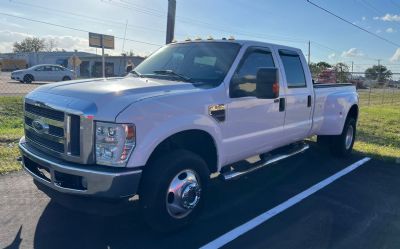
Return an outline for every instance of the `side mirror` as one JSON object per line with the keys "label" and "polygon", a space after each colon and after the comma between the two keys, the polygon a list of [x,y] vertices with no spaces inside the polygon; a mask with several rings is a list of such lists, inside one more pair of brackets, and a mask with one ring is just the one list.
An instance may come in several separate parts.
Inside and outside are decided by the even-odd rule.
{"label": "side mirror", "polygon": [[278,69],[276,68],[260,68],[257,73],[256,84],[256,97],[262,99],[274,99],[278,97],[279,97],[279,88],[278,73]]}

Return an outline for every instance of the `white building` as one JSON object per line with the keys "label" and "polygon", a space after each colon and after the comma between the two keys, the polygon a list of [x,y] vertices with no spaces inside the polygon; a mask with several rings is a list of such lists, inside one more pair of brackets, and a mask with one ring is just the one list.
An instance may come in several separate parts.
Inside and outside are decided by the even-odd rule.
{"label": "white building", "polygon": [[[32,52],[26,53],[8,53],[0,54],[0,60],[6,61],[9,64],[14,60],[19,62],[7,67],[10,70],[20,69],[22,67],[30,67],[39,64],[58,64],[68,68],[73,69],[73,66],[69,64],[69,59],[75,55],[80,59],[81,63],[76,69],[77,77],[101,77],[102,71],[101,67],[102,65],[102,57],[99,55],[79,51],[73,52],[56,51],[54,52],[40,52],[36,53]],[[135,65],[137,65],[145,59],[143,57],[135,56],[105,56],[106,68],[106,77],[118,76],[122,76],[126,74],[126,66],[129,60]],[[26,62],[21,64],[21,60]]]}

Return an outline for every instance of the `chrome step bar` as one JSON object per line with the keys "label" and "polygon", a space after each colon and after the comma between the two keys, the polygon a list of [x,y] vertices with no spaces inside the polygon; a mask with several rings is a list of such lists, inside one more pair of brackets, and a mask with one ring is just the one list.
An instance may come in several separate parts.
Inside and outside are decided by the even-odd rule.
{"label": "chrome step bar", "polygon": [[227,181],[235,179],[259,169],[287,158],[303,152],[308,149],[309,149],[309,145],[304,143],[299,145],[299,147],[288,151],[290,152],[286,154],[280,154],[272,156],[269,159],[258,162],[252,167],[242,171],[236,171],[234,170],[226,172],[221,174],[223,180]]}

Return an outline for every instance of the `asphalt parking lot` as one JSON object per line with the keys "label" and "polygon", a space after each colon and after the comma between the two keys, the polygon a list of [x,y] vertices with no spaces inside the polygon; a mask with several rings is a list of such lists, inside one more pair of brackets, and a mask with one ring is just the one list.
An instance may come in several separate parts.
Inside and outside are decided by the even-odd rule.
{"label": "asphalt parking lot", "polygon": [[[158,234],[148,229],[143,223],[134,202],[127,212],[112,216],[73,211],[50,201],[48,197],[37,190],[29,176],[22,172],[0,176],[0,248],[156,248],[198,248],[206,245],[219,237],[293,197],[307,189],[362,159],[362,155],[355,155],[347,159],[336,159],[313,145],[309,150],[304,153],[231,182],[223,182],[213,178],[209,191],[209,196],[203,214],[193,225],[173,234]],[[373,159],[340,178],[291,207],[274,216],[253,229],[224,245],[224,248],[319,248],[400,248],[400,164],[387,163]],[[98,209],[94,206],[87,209]]]}
{"label": "asphalt parking lot", "polygon": [[23,96],[43,84],[49,83],[47,82],[35,82],[28,84],[23,83],[16,81],[15,81],[10,78],[11,74],[10,72],[0,72],[0,96]]}

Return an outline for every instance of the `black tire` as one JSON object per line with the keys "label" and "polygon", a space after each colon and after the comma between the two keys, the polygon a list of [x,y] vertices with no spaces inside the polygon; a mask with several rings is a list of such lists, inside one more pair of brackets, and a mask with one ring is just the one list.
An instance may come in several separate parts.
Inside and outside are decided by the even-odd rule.
{"label": "black tire", "polygon": [[62,81],[67,81],[72,79],[68,76],[64,76],[62,79]]}
{"label": "black tire", "polygon": [[[164,155],[156,159],[146,167],[143,173],[142,180],[139,192],[139,197],[141,209],[146,223],[155,230],[161,232],[170,232],[175,231],[191,223],[199,214],[203,206],[207,192],[207,187],[210,175],[206,162],[199,156],[189,151],[183,150],[177,150]],[[177,178],[187,180],[180,176],[187,173],[180,173],[186,170],[197,173],[196,179],[198,179],[201,189],[200,193],[196,190],[188,195],[195,198],[199,197],[193,209],[186,209],[189,213],[181,217],[174,216],[168,208],[176,196],[168,190],[173,180]],[[183,191],[189,188],[182,187]]]}
{"label": "black tire", "polygon": [[[345,123],[343,130],[341,134],[336,136],[318,136],[317,140],[318,144],[329,148],[332,154],[338,157],[347,157],[351,154],[355,140],[356,136],[356,121],[357,120],[352,117],[348,117]],[[346,139],[350,128],[351,130],[352,129],[352,137],[350,142]]]}
{"label": "black tire", "polygon": [[33,75],[29,74],[25,75],[23,78],[23,82],[28,84],[33,82],[34,80],[34,79]]}

